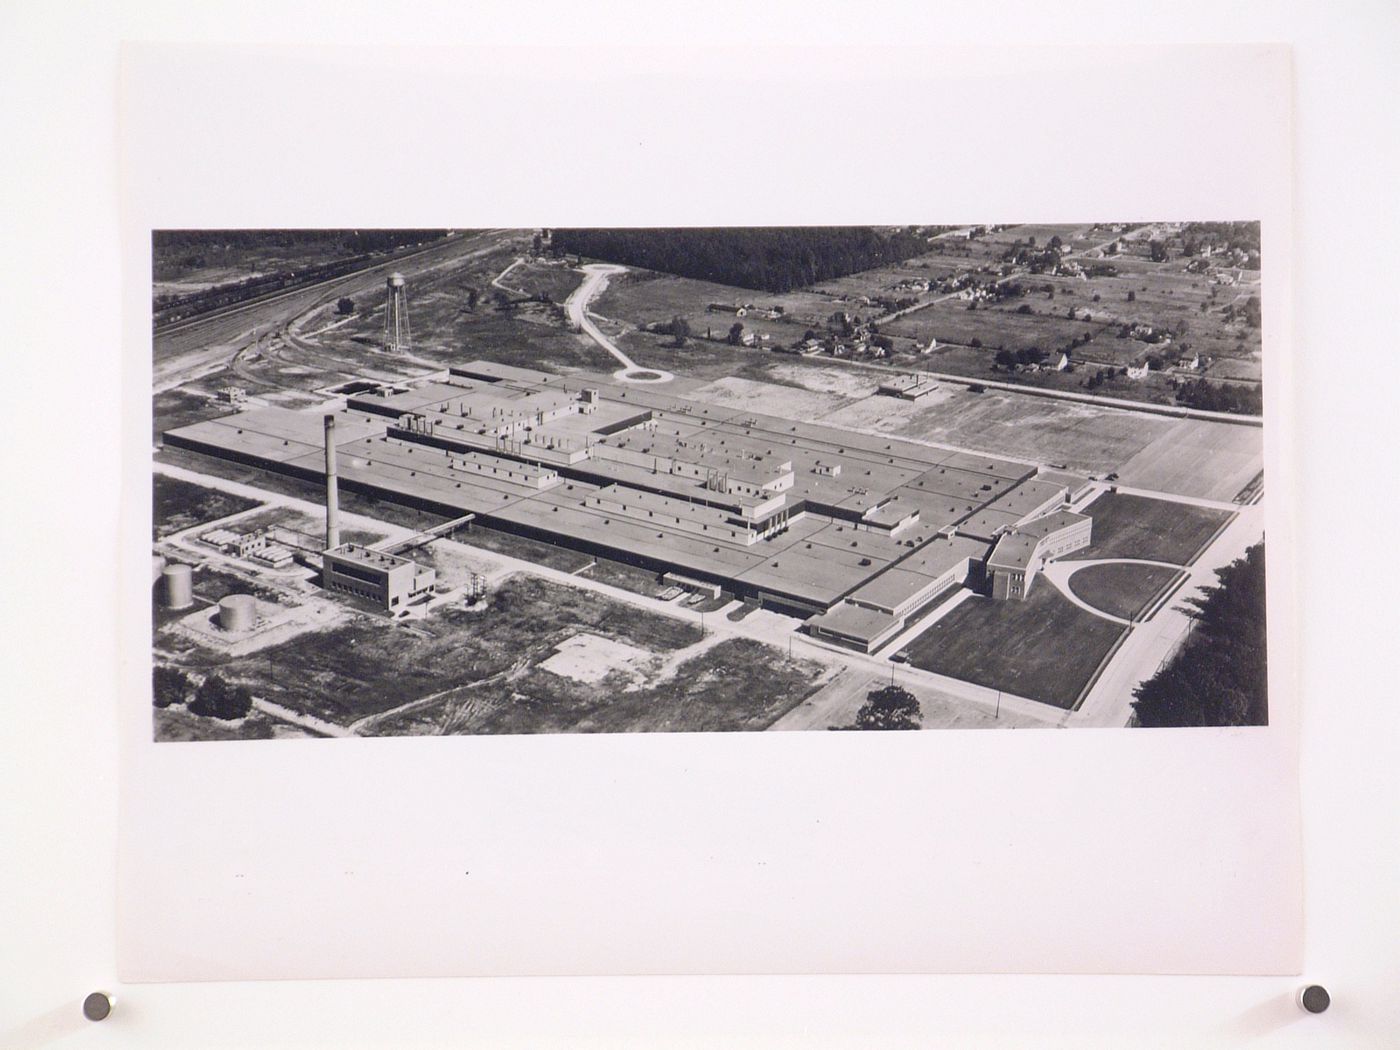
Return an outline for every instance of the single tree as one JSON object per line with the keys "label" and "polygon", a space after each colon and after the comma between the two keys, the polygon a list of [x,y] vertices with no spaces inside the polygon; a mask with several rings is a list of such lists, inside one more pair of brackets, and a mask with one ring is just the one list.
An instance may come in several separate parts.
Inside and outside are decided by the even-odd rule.
{"label": "single tree", "polygon": [[468,287],[466,294],[466,307],[469,312],[475,312],[479,299],[479,291],[473,287]]}
{"label": "single tree", "polygon": [[685,318],[678,315],[673,317],[670,327],[674,347],[684,347],[690,335],[690,327]]}
{"label": "single tree", "polygon": [[227,682],[217,673],[210,673],[197,688],[188,705],[189,712],[204,717],[215,717],[227,702],[228,696],[231,690]]}
{"label": "single tree", "polygon": [[190,682],[185,672],[175,667],[162,665],[154,667],[153,680],[153,705],[162,708],[184,703],[188,697]]}
{"label": "single tree", "polygon": [[337,313],[342,316],[348,316],[354,312],[355,305],[352,299],[348,297],[342,297],[338,299],[336,306]]}
{"label": "single tree", "polygon": [[866,702],[856,714],[855,728],[863,730],[918,730],[921,726],[921,710],[917,698],[903,687],[892,684],[868,693]]}
{"label": "single tree", "polygon": [[189,712],[205,717],[211,717],[227,720],[235,720],[246,716],[252,708],[251,692],[244,686],[232,686],[215,672],[207,676],[195,692],[194,698],[188,705]]}
{"label": "single tree", "polygon": [[741,322],[736,322],[730,328],[728,332],[727,340],[730,345],[736,346],[741,345],[744,326]]}

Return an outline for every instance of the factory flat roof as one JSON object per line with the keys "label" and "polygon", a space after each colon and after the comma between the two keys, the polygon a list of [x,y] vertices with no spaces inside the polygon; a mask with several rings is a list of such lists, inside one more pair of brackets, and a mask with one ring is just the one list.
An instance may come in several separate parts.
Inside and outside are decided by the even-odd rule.
{"label": "factory flat roof", "polygon": [[990,504],[988,509],[1013,514],[1021,518],[1038,511],[1051,502],[1063,499],[1066,492],[1066,486],[1043,480],[1033,478],[1023,482],[1001,495]]}
{"label": "factory flat roof", "polygon": [[412,565],[422,568],[411,559],[366,547],[358,544],[345,543],[324,553],[331,557],[381,568],[390,569],[403,565]]}
{"label": "factory flat roof", "polygon": [[957,524],[956,528],[959,535],[991,541],[996,536],[997,530],[1013,527],[1019,519],[1018,515],[988,508],[980,511]]}
{"label": "factory flat roof", "polygon": [[898,563],[900,568],[934,578],[942,576],[948,571],[967,559],[981,559],[989,549],[989,543],[961,536],[938,537]]}
{"label": "factory flat roof", "polygon": [[809,627],[823,630],[870,645],[900,625],[900,620],[883,612],[843,601],[825,612],[811,618],[808,622]]}
{"label": "factory flat roof", "polygon": [[936,586],[937,582],[934,578],[899,567],[894,567],[868,581],[850,595],[849,601],[867,603],[894,614],[911,601],[915,600]]}
{"label": "factory flat roof", "polygon": [[[824,607],[868,584],[872,593],[942,576],[960,560],[984,555],[989,543],[965,537],[935,538],[939,528],[974,513],[1034,472],[1032,467],[983,455],[698,402],[652,389],[584,376],[561,377],[476,361],[455,370],[451,382],[428,382],[385,398],[351,397],[351,407],[337,414],[335,433],[341,478],[394,498],[422,501],[453,513],[477,512],[483,521],[639,558],[704,579],[724,579]],[[479,408],[561,405],[590,386],[600,392],[593,411],[563,417],[569,431],[585,442],[601,428],[653,416],[647,435],[626,431],[614,443],[630,447],[634,440],[700,453],[700,461],[759,477],[790,461],[796,478],[787,505],[808,501],[809,513],[796,517],[776,536],[749,543],[724,527],[700,537],[692,523],[725,522],[725,507],[752,507],[756,500],[709,491],[699,479],[593,458],[574,465],[594,480],[567,477],[544,491],[523,481],[541,469],[515,459],[511,451],[481,441]],[[322,412],[255,409],[172,431],[211,449],[317,476],[324,468]],[[385,435],[399,411],[419,412],[436,421],[440,436],[476,446],[476,450],[446,449]],[[860,514],[874,507],[876,521],[897,521],[916,508],[921,518],[895,538],[886,532],[823,514],[822,506],[837,514]],[[814,473],[817,463],[842,465],[838,478]],[[498,474],[453,466],[465,459],[498,469]],[[983,521],[1010,522],[1012,515],[981,511]],[[882,584],[874,582],[893,565],[900,571]]]}
{"label": "factory flat roof", "polygon": [[1066,511],[1058,511],[1036,519],[1001,537],[988,560],[988,565],[995,568],[1012,569],[1025,569],[1034,558],[1039,545],[1048,537],[1056,533],[1091,520],[1088,516]]}
{"label": "factory flat roof", "polygon": [[862,516],[864,520],[873,524],[885,526],[894,526],[911,515],[919,512],[919,508],[911,502],[902,500],[897,496],[865,512]]}

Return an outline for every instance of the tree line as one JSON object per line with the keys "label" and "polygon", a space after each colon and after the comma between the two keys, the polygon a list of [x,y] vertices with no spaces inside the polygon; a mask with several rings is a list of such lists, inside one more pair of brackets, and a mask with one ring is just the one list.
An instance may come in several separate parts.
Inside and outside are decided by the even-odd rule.
{"label": "tree line", "polygon": [[439,239],[448,233],[443,229],[298,230],[275,229],[271,230],[158,230],[152,232],[152,246],[156,253],[185,251],[191,253],[179,261],[182,266],[197,267],[207,264],[200,253],[233,249],[252,250],[308,250],[341,251],[352,254],[376,252]]}
{"label": "tree line", "polygon": [[1252,415],[1261,415],[1263,410],[1262,390],[1258,387],[1241,384],[1229,384],[1211,383],[1203,379],[1185,381],[1177,390],[1176,398],[1179,403],[1187,407],[1200,410]]}
{"label": "tree line", "polygon": [[1169,662],[1135,690],[1134,708],[1140,725],[1150,727],[1266,725],[1268,721],[1266,641],[1265,550],[1263,540],[1248,549],[1244,557],[1217,571],[1220,583],[1208,589],[1202,598],[1192,600],[1194,624],[1190,636]]}
{"label": "tree line", "polygon": [[780,293],[877,267],[897,263],[929,251],[925,238],[902,231],[886,231],[868,227],[757,227],[739,228],[554,229],[550,246],[555,253],[576,255],[744,288]]}

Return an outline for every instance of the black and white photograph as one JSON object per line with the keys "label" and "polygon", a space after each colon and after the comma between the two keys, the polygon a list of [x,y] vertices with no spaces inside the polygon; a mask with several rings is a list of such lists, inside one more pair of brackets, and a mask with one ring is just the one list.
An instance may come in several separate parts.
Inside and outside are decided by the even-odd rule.
{"label": "black and white photograph", "polygon": [[1395,399],[1387,354],[1396,267],[1400,13],[1390,1],[992,4],[611,3],[11,2],[3,10],[6,238],[6,729],[0,761],[0,922],[12,967],[0,992],[0,1047],[506,1047],[1120,1050],[1125,1047],[1390,1048],[1400,1027],[1397,876],[1393,568],[1370,540],[1394,518]]}
{"label": "black and white photograph", "polygon": [[1122,221],[1103,216],[1077,223],[494,229],[156,229],[150,232],[153,387],[152,718],[157,741],[497,734],[1266,726],[1268,720],[1265,603],[1263,305],[1260,221]]}

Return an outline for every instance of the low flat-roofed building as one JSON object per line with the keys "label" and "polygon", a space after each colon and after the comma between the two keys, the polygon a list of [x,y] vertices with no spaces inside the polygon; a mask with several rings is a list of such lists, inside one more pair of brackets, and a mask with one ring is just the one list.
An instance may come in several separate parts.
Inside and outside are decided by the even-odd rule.
{"label": "low flat-roofed building", "polygon": [[1090,545],[1092,534],[1092,519],[1088,516],[1061,510],[1031,521],[1002,536],[986,562],[992,598],[1021,600],[1028,596],[1035,577],[1047,561]]}
{"label": "low flat-roofed building", "polygon": [[377,603],[387,611],[394,611],[431,592],[436,581],[436,569],[421,566],[415,561],[355,544],[344,544],[323,553],[322,585],[332,592],[352,594]]}
{"label": "low flat-roofed building", "polygon": [[1037,480],[1049,482],[1059,485],[1063,485],[1067,491],[1067,502],[1075,502],[1090,489],[1093,484],[1087,476],[1053,469],[1043,469],[1037,476]]}
{"label": "low flat-roofed building", "polygon": [[1018,524],[1041,516],[1066,503],[1067,486],[1039,478],[1032,478],[1021,483],[995,499],[987,509],[1015,515]]}
{"label": "low flat-roofed building", "polygon": [[852,593],[847,600],[852,604],[879,611],[901,620],[957,581],[953,579],[936,579],[895,566],[875,577]]}
{"label": "low flat-roofed building", "polygon": [[807,631],[814,637],[868,654],[874,652],[897,635],[904,621],[884,612],[842,601],[827,611],[809,619],[806,624]]}
{"label": "low flat-roofed building", "polygon": [[938,389],[938,383],[930,378],[916,374],[910,374],[893,377],[880,383],[877,388],[879,395],[892,396],[907,400],[916,400]]}
{"label": "low flat-roofed building", "polygon": [[956,525],[957,535],[990,542],[999,537],[1002,533],[1015,527],[1019,517],[1013,513],[986,508],[968,517]]}
{"label": "low flat-roofed building", "polygon": [[895,496],[865,511],[861,517],[862,522],[871,527],[883,530],[893,535],[900,532],[919,521],[919,507]]}

